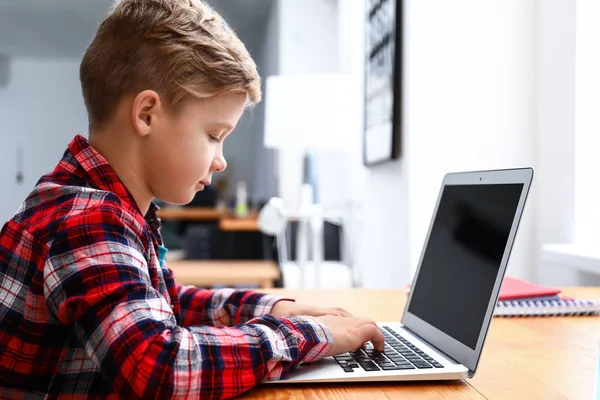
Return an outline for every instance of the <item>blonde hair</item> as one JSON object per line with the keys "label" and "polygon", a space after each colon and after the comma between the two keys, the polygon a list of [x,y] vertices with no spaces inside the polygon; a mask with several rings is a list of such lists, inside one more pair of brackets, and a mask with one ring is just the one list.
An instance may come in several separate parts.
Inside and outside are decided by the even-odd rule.
{"label": "blonde hair", "polygon": [[135,94],[147,89],[155,90],[172,111],[188,100],[211,97],[219,94],[238,92],[246,94],[248,105],[254,105],[261,100],[260,79],[255,64],[246,48],[223,18],[200,0],[121,0],[116,2],[107,16],[100,25],[95,36],[85,52],[80,67],[80,77],[83,95],[89,116],[90,130],[98,128],[115,112],[118,103],[125,94]]}

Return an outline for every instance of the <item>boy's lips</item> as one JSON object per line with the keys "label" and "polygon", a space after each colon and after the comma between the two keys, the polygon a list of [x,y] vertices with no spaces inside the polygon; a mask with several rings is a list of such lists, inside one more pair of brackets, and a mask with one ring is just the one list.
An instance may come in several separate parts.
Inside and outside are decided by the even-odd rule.
{"label": "boy's lips", "polygon": [[205,187],[206,186],[210,185],[210,181],[199,181],[197,185],[198,190],[203,190]]}

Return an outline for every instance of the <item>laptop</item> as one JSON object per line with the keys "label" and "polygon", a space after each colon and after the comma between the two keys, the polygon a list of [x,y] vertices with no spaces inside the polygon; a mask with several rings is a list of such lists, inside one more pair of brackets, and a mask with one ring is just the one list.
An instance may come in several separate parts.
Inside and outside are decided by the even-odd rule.
{"label": "laptop", "polygon": [[363,349],[301,365],[290,371],[284,379],[269,383],[308,383],[358,381],[455,380],[473,377],[481,355],[511,251],[533,177],[533,168],[455,173],[449,173],[444,177],[413,283],[401,322],[378,322],[386,341],[384,352],[377,352],[370,343]]}

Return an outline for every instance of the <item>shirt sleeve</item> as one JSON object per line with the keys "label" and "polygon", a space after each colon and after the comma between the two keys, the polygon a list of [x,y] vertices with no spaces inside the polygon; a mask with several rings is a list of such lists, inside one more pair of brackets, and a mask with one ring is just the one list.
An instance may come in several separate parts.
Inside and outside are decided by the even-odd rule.
{"label": "shirt sleeve", "polygon": [[183,326],[201,325],[222,326],[230,326],[245,323],[254,318],[269,314],[273,306],[279,301],[283,300],[294,301],[290,299],[278,297],[252,291],[227,289],[211,290],[188,286],[176,285],[181,309],[181,322]]}
{"label": "shirt sleeve", "polygon": [[[49,309],[61,323],[72,325],[83,349],[121,398],[141,399],[146,398],[208,398],[213,399],[233,397],[251,388],[261,381],[279,379],[291,368],[301,362],[310,362],[323,357],[332,345],[332,336],[326,327],[314,319],[306,317],[275,318],[267,315],[235,326],[214,326],[202,325],[185,327],[178,325],[172,309],[167,300],[152,287],[147,265],[142,254],[139,239],[123,224],[115,210],[97,208],[63,221],[49,249],[49,254],[44,269],[44,292]],[[244,305],[236,309],[240,317],[233,320],[240,321],[250,316],[242,317]]]}

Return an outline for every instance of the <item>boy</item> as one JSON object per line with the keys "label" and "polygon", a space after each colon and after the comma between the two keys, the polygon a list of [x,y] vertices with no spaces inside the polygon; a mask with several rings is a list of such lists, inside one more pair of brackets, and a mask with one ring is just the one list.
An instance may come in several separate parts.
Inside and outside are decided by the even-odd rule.
{"label": "boy", "polygon": [[246,106],[260,102],[260,79],[247,50],[219,15],[197,0],[124,0],[116,4],[98,29],[81,62],[80,77],[89,119],[89,141],[77,135],[53,172],[41,178],[34,190],[0,233],[0,398],[230,398],[265,380],[277,379],[296,364],[355,349],[370,340],[382,349],[383,338],[373,321],[356,318],[341,309],[312,307],[249,291],[220,290],[212,291],[177,285],[164,260],[166,251],[162,245],[153,197],[180,205],[191,201],[195,193],[211,183],[212,174],[227,168],[222,149],[224,140],[235,127]]}

